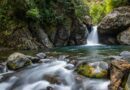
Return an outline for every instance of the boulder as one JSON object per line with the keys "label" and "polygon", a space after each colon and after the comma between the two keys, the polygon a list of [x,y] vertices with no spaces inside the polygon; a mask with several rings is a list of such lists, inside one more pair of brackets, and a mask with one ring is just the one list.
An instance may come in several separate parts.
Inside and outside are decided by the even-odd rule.
{"label": "boulder", "polygon": [[7,65],[8,69],[13,70],[17,70],[26,66],[28,66],[32,64],[32,61],[28,58],[27,57],[27,56],[21,53],[15,52],[17,53],[14,53],[9,56],[7,61]]}
{"label": "boulder", "polygon": [[130,26],[129,28],[119,34],[118,33],[117,40],[118,40],[120,44],[130,45]]}
{"label": "boulder", "polygon": [[120,7],[116,9],[105,17],[103,19],[100,23],[98,27],[99,39],[101,43],[110,44],[117,44],[119,43],[117,39],[117,35],[128,28],[130,25],[130,18],[129,20],[130,16],[130,7],[128,6],[123,6],[125,7]]}
{"label": "boulder", "polygon": [[126,89],[126,85],[130,72],[130,64],[125,60],[115,60],[111,62],[110,67],[110,80],[111,82],[109,86],[109,90],[128,90]]}
{"label": "boulder", "polygon": [[46,58],[46,54],[41,52],[41,53],[36,54],[36,58],[37,57],[40,59],[45,59]]}
{"label": "boulder", "polygon": [[120,56],[123,58],[130,58],[130,52],[128,51],[124,51],[120,53]]}
{"label": "boulder", "polygon": [[108,74],[108,70],[107,72],[108,68],[108,64],[106,62],[100,61],[102,62],[97,62],[86,64],[88,63],[82,63],[79,65],[78,66],[76,69],[77,72],[82,75],[87,77],[94,78],[106,78]]}

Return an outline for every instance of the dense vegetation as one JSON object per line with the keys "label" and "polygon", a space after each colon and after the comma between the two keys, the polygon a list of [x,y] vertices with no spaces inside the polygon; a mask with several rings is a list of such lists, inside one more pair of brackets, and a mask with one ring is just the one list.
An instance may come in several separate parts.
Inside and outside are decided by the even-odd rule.
{"label": "dense vegetation", "polygon": [[83,0],[84,3],[88,6],[89,6],[89,13],[92,18],[92,19],[94,23],[95,24],[99,23],[103,17],[109,13],[115,8],[120,7],[118,6],[123,6],[128,4],[128,0]]}
{"label": "dense vegetation", "polygon": [[[15,43],[17,42],[15,41],[22,43],[24,42],[19,42],[22,40],[14,40],[14,37],[21,37],[17,35],[11,35],[16,31],[20,30],[23,32],[27,32],[27,29],[31,29],[30,28],[31,25],[31,28],[35,28],[35,31],[30,31],[35,33],[32,34],[34,34],[38,32],[36,31],[39,27],[43,28],[48,35],[51,40],[51,34],[54,34],[56,31],[56,29],[59,24],[63,26],[61,27],[66,27],[70,31],[72,24],[73,20],[78,20],[81,24],[83,19],[83,18],[87,13],[87,8],[85,4],[79,0],[12,0],[14,1],[6,0],[1,0],[0,3],[0,45],[9,46],[13,47],[15,45],[19,45]],[[12,40],[9,39],[13,37],[13,40],[11,39]],[[20,47],[22,47],[22,45],[17,46]],[[10,43],[7,42],[10,40]],[[36,35],[33,36],[37,37]],[[36,39],[32,40],[35,41],[35,40]],[[25,42],[25,39],[24,40]]]}
{"label": "dense vegetation", "polygon": [[[11,47],[17,46],[19,48],[27,46],[28,45],[24,45],[25,43],[31,45],[29,46],[33,46],[30,43],[35,42],[33,45],[35,46],[40,44],[36,42],[39,42],[37,38],[40,38],[36,35],[38,28],[42,28],[48,36],[50,41],[56,46],[59,41],[54,39],[56,35],[53,34],[57,33],[59,29],[64,31],[58,32],[60,33],[67,33],[68,35],[65,40],[71,39],[72,37],[75,41],[71,40],[69,41],[76,42],[75,37],[75,36],[72,36],[74,32],[74,35],[76,35],[77,32],[78,33],[77,35],[81,34],[84,32],[80,32],[80,28],[84,21],[84,18],[87,14],[87,16],[91,16],[93,23],[94,24],[95,24],[99,23],[104,16],[110,12],[115,8],[120,6],[127,5],[128,1],[129,0],[12,0],[14,1],[6,0],[1,0],[0,3],[0,46],[4,46]],[[68,42],[64,42],[59,46],[63,46],[68,45],[69,40]],[[56,38],[58,38],[64,35],[59,35],[60,36]],[[23,38],[20,37],[22,36]],[[17,37],[19,38],[14,38]],[[28,37],[27,39],[25,38]]]}

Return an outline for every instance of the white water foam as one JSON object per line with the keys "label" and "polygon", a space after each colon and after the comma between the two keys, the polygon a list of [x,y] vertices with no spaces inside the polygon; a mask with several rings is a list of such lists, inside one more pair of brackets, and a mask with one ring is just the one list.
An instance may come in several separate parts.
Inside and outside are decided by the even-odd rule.
{"label": "white water foam", "polygon": [[97,26],[94,26],[92,30],[88,36],[87,41],[87,45],[90,46],[100,45],[99,42],[98,35]]}

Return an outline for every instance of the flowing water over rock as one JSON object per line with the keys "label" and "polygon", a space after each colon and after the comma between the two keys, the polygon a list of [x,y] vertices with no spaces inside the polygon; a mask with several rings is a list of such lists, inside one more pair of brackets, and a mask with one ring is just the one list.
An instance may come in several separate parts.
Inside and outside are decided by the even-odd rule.
{"label": "flowing water over rock", "polygon": [[[0,83],[0,90],[108,90],[108,84],[110,83],[109,80],[101,79],[94,79],[80,76],[75,73],[74,70],[75,69],[72,64],[68,63],[61,58],[57,59],[55,59],[48,61],[47,59],[45,63],[39,64],[37,64],[30,67],[24,69],[15,73],[10,77]],[[121,52],[125,50],[130,51],[130,47],[128,46],[88,46],[84,45],[86,46],[77,46],[58,48],[53,49],[51,54],[61,55],[70,55],[74,60],[92,62],[103,61],[108,62],[111,60],[107,58],[110,56],[120,55]],[[130,87],[130,79],[129,77],[128,84]],[[127,60],[130,62],[130,59]]]}
{"label": "flowing water over rock", "polygon": [[94,46],[95,45],[99,45],[98,37],[97,26],[94,26],[87,39],[87,45]]}
{"label": "flowing water over rock", "polygon": [[[3,90],[108,90],[108,88],[109,80],[97,79],[92,79],[84,77],[80,79],[76,79],[76,78],[80,78],[75,74],[73,69],[71,70],[66,69],[65,67],[69,65],[66,61],[59,61],[55,60],[50,62],[41,64],[42,65],[35,66],[30,69],[28,69],[18,72],[11,77],[6,81],[1,83],[0,85],[0,89]],[[59,80],[59,83],[51,83],[53,82],[53,79],[49,78],[51,79],[50,81],[45,78],[43,78],[47,76],[51,76],[54,77],[54,78]],[[52,82],[50,82],[51,80]]]}

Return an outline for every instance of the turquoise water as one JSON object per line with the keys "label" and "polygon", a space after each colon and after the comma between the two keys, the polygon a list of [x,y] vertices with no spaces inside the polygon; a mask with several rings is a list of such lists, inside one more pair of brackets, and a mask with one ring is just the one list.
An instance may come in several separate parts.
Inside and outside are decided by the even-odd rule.
{"label": "turquoise water", "polygon": [[71,55],[69,56],[79,60],[95,61],[101,60],[105,60],[108,58],[106,57],[113,56],[117,56],[123,51],[130,51],[130,46],[104,46],[106,45],[98,46],[88,46],[82,45],[84,46],[77,46],[63,47],[52,49],[51,51],[52,55],[53,53],[55,54],[59,54],[63,55],[61,54]]}

